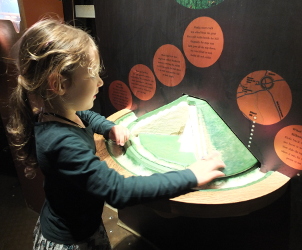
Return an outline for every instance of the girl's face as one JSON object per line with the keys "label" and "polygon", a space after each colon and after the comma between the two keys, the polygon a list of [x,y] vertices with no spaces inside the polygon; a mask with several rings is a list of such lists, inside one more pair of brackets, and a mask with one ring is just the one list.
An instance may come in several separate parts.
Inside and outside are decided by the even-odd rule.
{"label": "girl's face", "polygon": [[103,86],[103,82],[99,75],[99,66],[100,62],[98,52],[90,46],[88,54],[87,61],[84,66],[78,67],[73,73],[71,77],[71,82],[67,84],[66,93],[65,91],[64,98],[65,103],[70,110],[75,111],[81,111],[90,109],[93,107],[93,103],[95,99],[98,92],[99,87]]}

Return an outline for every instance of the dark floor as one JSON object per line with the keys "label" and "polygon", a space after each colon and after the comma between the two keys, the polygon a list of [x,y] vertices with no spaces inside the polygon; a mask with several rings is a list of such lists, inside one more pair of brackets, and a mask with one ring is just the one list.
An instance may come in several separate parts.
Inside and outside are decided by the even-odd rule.
{"label": "dark floor", "polygon": [[[0,250],[28,250],[32,249],[32,232],[35,224],[38,217],[37,213],[27,207],[23,197],[21,187],[16,176],[9,174],[0,174]],[[118,221],[117,212],[113,209],[105,205],[103,216],[104,223],[111,243],[114,250],[132,250],[141,249],[148,250],[154,249],[153,247],[141,238],[131,233],[118,225]]]}

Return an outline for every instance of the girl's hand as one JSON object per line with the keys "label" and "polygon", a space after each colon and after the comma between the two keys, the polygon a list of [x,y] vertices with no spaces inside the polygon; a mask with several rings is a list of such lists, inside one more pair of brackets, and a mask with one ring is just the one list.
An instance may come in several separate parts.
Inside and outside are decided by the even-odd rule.
{"label": "girl's hand", "polygon": [[206,184],[216,178],[225,176],[225,174],[218,169],[226,168],[224,162],[220,159],[219,158],[219,153],[218,151],[214,151],[203,159],[199,160],[188,167],[195,175],[197,179],[198,185],[199,186]]}
{"label": "girl's hand", "polygon": [[116,142],[117,145],[124,146],[125,143],[129,140],[129,136],[130,134],[128,128],[124,127],[120,125],[116,125],[112,127],[109,133],[109,139]]}

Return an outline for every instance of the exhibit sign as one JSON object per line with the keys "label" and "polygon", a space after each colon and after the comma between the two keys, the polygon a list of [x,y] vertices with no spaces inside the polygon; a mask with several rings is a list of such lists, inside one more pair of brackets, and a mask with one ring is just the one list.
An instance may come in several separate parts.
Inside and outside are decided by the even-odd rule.
{"label": "exhibit sign", "polygon": [[297,0],[292,1],[232,0],[209,1],[199,0],[167,0],[157,1],[139,0],[135,1],[112,0],[108,1],[95,1],[97,39],[101,55],[107,70],[107,76],[102,93],[102,103],[107,106],[102,108],[102,113],[107,116],[121,109],[131,109],[138,117],[173,101],[185,94],[206,100],[250,151],[261,162],[263,171],[286,169],[286,173],[302,170],[302,119],[301,104],[302,86],[301,82],[302,52],[302,21],[299,17],[302,10],[302,2]]}

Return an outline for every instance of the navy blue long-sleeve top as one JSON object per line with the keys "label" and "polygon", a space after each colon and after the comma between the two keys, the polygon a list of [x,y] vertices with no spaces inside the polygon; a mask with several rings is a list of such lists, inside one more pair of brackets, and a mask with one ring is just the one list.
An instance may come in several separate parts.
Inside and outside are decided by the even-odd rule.
{"label": "navy blue long-sleeve top", "polygon": [[83,111],[77,113],[87,128],[82,128],[59,122],[39,122],[35,124],[35,133],[37,157],[39,165],[45,177],[44,186],[46,198],[40,217],[42,233],[46,239],[63,244],[72,244],[84,240],[93,234],[100,225],[104,202],[106,202],[114,207],[119,208],[161,197],[170,197],[182,191],[197,186],[197,180],[191,170],[174,171],[163,174],[154,174],[150,176],[138,176],[126,178],[107,166],[106,162],[102,161],[95,155],[96,151],[93,133],[102,134],[107,139],[110,130],[115,124],[104,117],[91,111]]}

